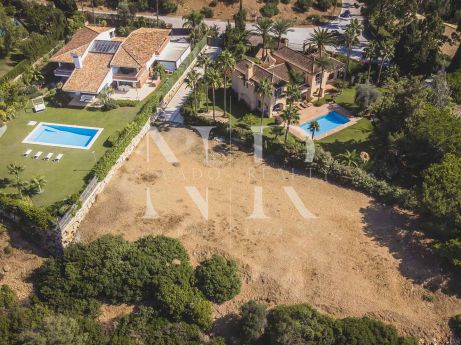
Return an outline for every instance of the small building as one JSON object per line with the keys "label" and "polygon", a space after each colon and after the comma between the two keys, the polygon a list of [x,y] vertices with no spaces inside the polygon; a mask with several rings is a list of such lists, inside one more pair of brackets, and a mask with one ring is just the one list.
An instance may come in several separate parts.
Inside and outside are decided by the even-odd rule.
{"label": "small building", "polygon": [[[320,67],[315,62],[319,57],[315,54],[306,55],[284,46],[272,53],[268,53],[263,62],[259,64],[247,59],[243,59],[238,61],[232,75],[232,88],[237,95],[239,100],[243,100],[253,110],[262,110],[264,101],[264,109],[269,111],[267,116],[272,117],[274,109],[282,109],[286,103],[286,86],[292,78],[294,74],[301,76],[299,83],[299,87],[303,98],[308,99],[318,96],[318,92],[322,93],[320,97],[324,96],[326,86],[341,77],[344,69],[344,63],[329,56],[329,67],[324,70],[322,81],[322,72]],[[273,87],[273,93],[271,97],[267,97],[263,100],[257,93],[259,83],[265,79],[270,80]],[[320,87],[321,79],[323,85]]]}
{"label": "small building", "polygon": [[168,63],[169,72],[173,72],[190,53],[190,45],[185,43],[170,42],[171,29],[143,28],[135,30],[126,37],[116,37],[114,28],[87,25],[76,32],[67,44],[51,57],[50,62],[57,64],[54,75],[63,81],[63,91],[77,95],[85,95],[94,96],[98,94],[105,88],[110,86],[117,90],[127,91],[131,88],[142,88],[149,78],[152,66],[162,57],[161,63]]}

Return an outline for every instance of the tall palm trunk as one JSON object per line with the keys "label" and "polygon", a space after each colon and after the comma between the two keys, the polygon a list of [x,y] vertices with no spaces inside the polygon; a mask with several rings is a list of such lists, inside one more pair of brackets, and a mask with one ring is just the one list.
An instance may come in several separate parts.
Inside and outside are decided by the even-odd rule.
{"label": "tall palm trunk", "polygon": [[212,101],[213,105],[212,103],[213,111],[213,120],[215,120],[215,87],[212,87]]}
{"label": "tall palm trunk", "polygon": [[368,73],[367,78],[367,82],[368,84],[370,80],[371,70],[371,58],[368,62]]}
{"label": "tall palm trunk", "polygon": [[159,27],[159,0],[156,0],[156,18],[157,22],[156,26]]}
{"label": "tall palm trunk", "polygon": [[284,142],[286,145],[287,141],[288,135],[291,124],[291,122],[290,120],[287,124],[287,128],[285,134]]}
{"label": "tall palm trunk", "polygon": [[348,47],[346,59],[346,67],[343,79],[345,81],[347,77],[347,76],[349,73],[350,59],[351,51],[351,47]]}
{"label": "tall palm trunk", "polygon": [[227,79],[226,72],[224,72],[224,115],[226,114],[227,110]]}
{"label": "tall palm trunk", "polygon": [[194,88],[194,100],[195,110],[195,114],[197,114],[197,85],[195,85]]}
{"label": "tall palm trunk", "polygon": [[262,100],[261,110],[260,127],[260,133],[264,132],[263,131],[262,129],[263,127],[264,108],[264,103],[265,97],[263,97]]}
{"label": "tall palm trunk", "polygon": [[322,84],[323,86],[323,78],[324,74],[324,70],[322,67],[321,71],[320,88],[319,87],[318,97],[318,101],[320,101],[323,89]]}
{"label": "tall palm trunk", "polygon": [[384,65],[385,59],[385,57],[383,57],[381,62],[380,64],[377,80],[377,84],[381,83],[380,82],[382,71]]}
{"label": "tall palm trunk", "polygon": [[20,184],[20,181],[19,174],[16,174],[16,184],[18,192],[19,195],[22,200],[23,195],[22,197],[22,192]]}

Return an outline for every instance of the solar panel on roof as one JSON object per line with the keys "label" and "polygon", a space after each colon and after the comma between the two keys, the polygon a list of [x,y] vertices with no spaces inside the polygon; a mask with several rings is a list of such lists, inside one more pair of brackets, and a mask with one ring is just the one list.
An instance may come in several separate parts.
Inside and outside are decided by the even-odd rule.
{"label": "solar panel on roof", "polygon": [[90,50],[91,52],[102,53],[114,54],[117,50],[121,43],[122,42],[116,41],[96,40],[93,44]]}

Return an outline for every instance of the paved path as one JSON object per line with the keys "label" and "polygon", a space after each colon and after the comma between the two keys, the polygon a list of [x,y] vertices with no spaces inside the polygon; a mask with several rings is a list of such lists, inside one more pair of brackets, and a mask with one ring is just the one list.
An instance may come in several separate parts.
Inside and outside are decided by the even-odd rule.
{"label": "paved path", "polygon": [[[181,107],[187,99],[190,94],[191,94],[192,90],[188,88],[184,82],[180,87],[167,106],[164,111],[162,121],[172,122],[182,124],[184,123],[184,119],[180,112]],[[214,47],[206,47],[205,53],[213,59],[215,59],[219,56],[220,48]],[[199,68],[196,69],[198,73],[203,74],[203,70]]]}
{"label": "paved path", "polygon": [[[363,23],[364,19],[360,13],[360,4],[355,0],[343,0],[342,5],[341,14],[348,10],[351,12],[351,17],[345,18],[340,17],[322,27],[332,30],[336,30],[340,33],[344,32],[346,27],[352,18],[356,18]],[[289,44],[293,49],[302,50],[303,42],[309,39],[314,31],[314,27],[297,26],[293,28],[293,32],[288,33],[287,37],[289,41]],[[174,27],[183,27],[183,21],[182,17],[172,16],[159,16],[159,19],[164,21]],[[360,45],[353,50],[352,57],[356,59],[360,59],[363,48],[367,45],[367,41],[363,35],[360,38]],[[210,26],[215,25],[223,32],[227,24],[227,21],[215,19],[205,19],[205,23]],[[137,16],[143,16],[152,19],[156,19],[155,15],[143,13],[138,13]],[[95,11],[95,13],[109,13],[116,14],[116,11]],[[254,25],[248,22],[247,27],[248,30],[254,30]],[[344,53],[345,49],[340,47],[337,49],[330,47],[331,50],[335,50]],[[359,4],[357,8],[353,5]],[[86,10],[91,11],[91,9],[87,9]]]}

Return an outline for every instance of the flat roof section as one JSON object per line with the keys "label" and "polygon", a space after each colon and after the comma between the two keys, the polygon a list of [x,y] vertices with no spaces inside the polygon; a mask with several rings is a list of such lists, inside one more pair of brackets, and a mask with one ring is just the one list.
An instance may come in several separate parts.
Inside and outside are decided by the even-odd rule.
{"label": "flat roof section", "polygon": [[190,46],[188,43],[169,42],[165,48],[156,60],[167,61],[172,61],[177,62],[180,58],[184,53]]}

